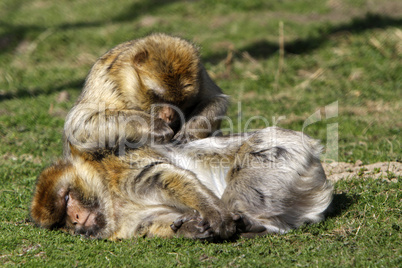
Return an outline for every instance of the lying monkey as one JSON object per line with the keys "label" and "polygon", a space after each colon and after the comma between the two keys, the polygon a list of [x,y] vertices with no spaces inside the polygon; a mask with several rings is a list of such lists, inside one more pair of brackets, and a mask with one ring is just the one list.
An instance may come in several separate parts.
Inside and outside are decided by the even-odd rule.
{"label": "lying monkey", "polygon": [[275,127],[271,127],[252,133],[241,134],[229,137],[213,137],[175,146],[173,145],[146,146],[119,157],[110,153],[100,160],[72,148],[72,159],[60,161],[43,171],[38,179],[31,207],[31,216],[35,223],[44,228],[59,228],[63,230],[96,238],[122,239],[135,236],[182,237],[213,240],[230,238],[236,235],[242,235],[250,237],[272,233],[284,233],[303,224],[320,221],[332,198],[332,186],[327,180],[319,159],[321,148],[319,142],[302,133]]}

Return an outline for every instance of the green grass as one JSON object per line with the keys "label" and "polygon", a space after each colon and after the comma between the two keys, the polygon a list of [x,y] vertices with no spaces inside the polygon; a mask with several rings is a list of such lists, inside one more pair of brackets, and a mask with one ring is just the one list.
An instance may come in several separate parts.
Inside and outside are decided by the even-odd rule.
{"label": "green grass", "polygon": [[[44,167],[62,155],[61,135],[65,116],[79,94],[85,77],[96,58],[116,44],[154,32],[164,32],[185,37],[200,44],[204,63],[213,78],[233,100],[228,115],[232,121],[234,132],[271,125],[281,116],[278,126],[302,131],[305,120],[317,111],[321,111],[321,119],[303,130],[327,144],[328,124],[338,124],[338,161],[372,163],[380,161],[401,161],[402,95],[402,33],[399,1],[294,0],[276,1],[215,1],[209,0],[187,1],[99,1],[1,0],[0,5],[0,265],[101,266],[249,266],[378,266],[397,267],[402,263],[401,234],[401,176],[392,181],[357,177],[336,183],[335,209],[326,221],[285,234],[218,244],[178,239],[134,239],[115,242],[83,239],[58,232],[39,229],[27,221],[29,206],[36,177]],[[338,101],[336,117],[326,118],[325,107]],[[66,101],[58,102],[59,93],[66,90],[71,97]],[[279,36],[285,41],[284,57],[279,56]],[[250,120],[254,116],[264,117],[268,121]],[[225,121],[222,128],[229,129],[230,123]],[[283,22],[283,35],[278,26]],[[231,52],[232,58],[226,61]]]}

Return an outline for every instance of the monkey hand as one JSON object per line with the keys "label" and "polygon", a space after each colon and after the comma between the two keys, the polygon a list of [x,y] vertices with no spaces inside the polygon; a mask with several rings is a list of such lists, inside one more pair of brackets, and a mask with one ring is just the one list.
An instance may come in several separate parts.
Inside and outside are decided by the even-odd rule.
{"label": "monkey hand", "polygon": [[197,135],[197,132],[183,131],[183,129],[176,133],[176,134],[173,138],[174,141],[181,144],[184,143],[190,142],[191,141],[196,140],[207,137],[208,136],[202,136],[202,137]]}
{"label": "monkey hand", "polygon": [[197,215],[193,215],[191,216],[184,216],[179,218],[173,222],[170,226],[172,230],[176,233],[176,236],[181,237],[211,241],[215,240],[214,239],[214,235],[211,229],[205,229],[201,226],[198,224],[203,220]]}
{"label": "monkey hand", "polygon": [[166,122],[161,119],[155,119],[152,126],[151,125],[149,136],[150,134],[151,141],[155,142],[156,143],[161,144],[169,142],[172,138],[174,134],[173,130],[170,127]]}
{"label": "monkey hand", "polygon": [[200,217],[198,213],[195,214],[181,217],[176,220],[171,226],[172,230],[176,232],[178,236],[184,236],[182,237],[201,239],[210,241],[222,239],[228,239],[232,237],[236,232],[236,225],[233,214],[227,213],[209,213],[208,216]]}
{"label": "monkey hand", "polygon": [[202,230],[206,230],[210,229],[213,233],[215,237],[222,239],[228,239],[232,237],[236,232],[236,224],[233,215],[225,210],[217,211],[207,213],[203,215],[202,219],[199,223],[199,226],[202,227]]}

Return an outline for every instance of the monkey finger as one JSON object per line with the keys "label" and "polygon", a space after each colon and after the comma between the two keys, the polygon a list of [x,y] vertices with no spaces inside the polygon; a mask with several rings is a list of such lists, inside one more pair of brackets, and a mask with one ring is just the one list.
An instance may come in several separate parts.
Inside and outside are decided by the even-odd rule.
{"label": "monkey finger", "polygon": [[178,219],[174,221],[170,226],[172,230],[176,232],[182,225],[183,224],[183,220],[182,219]]}
{"label": "monkey finger", "polygon": [[180,144],[186,143],[197,139],[197,137],[189,132],[179,131],[173,138],[173,140],[177,141]]}
{"label": "monkey finger", "polygon": [[173,140],[177,140],[179,142],[183,142],[183,140],[185,136],[183,132],[180,131],[174,135]]}
{"label": "monkey finger", "polygon": [[152,140],[158,143],[162,143],[170,141],[173,137],[174,135],[174,131],[170,128],[168,124],[165,124],[167,123],[160,119],[159,120],[155,120],[154,125],[151,126],[150,133],[151,138]]}
{"label": "monkey finger", "polygon": [[203,232],[211,228],[210,224],[208,220],[202,219],[204,220],[201,220],[197,226],[198,227],[199,227],[201,232]]}
{"label": "monkey finger", "polygon": [[200,233],[210,232],[213,233],[213,231],[208,224],[207,226],[203,225],[205,226],[199,226],[198,223],[195,227],[198,231]]}
{"label": "monkey finger", "polygon": [[232,217],[232,219],[236,222],[240,221],[242,217],[241,216],[240,214],[235,213],[231,213]]}
{"label": "monkey finger", "polygon": [[206,240],[210,240],[212,241],[215,236],[214,232],[210,229],[202,230],[204,229],[199,226],[198,227],[199,222],[194,220],[189,220],[191,221],[183,222],[183,223],[177,231],[175,231],[177,237],[185,237],[195,239]]}
{"label": "monkey finger", "polygon": [[211,232],[213,231],[209,229],[201,233],[199,233],[194,235],[194,238],[203,240],[212,241],[214,238],[215,237],[213,232]]}
{"label": "monkey finger", "polygon": [[151,133],[151,137],[152,137],[154,142],[158,143],[162,143],[169,142],[173,136],[173,134],[174,134],[172,130],[168,131],[162,132],[155,132]]}
{"label": "monkey finger", "polygon": [[187,214],[175,220],[170,226],[172,230],[176,232],[179,228],[181,228],[184,223],[189,223],[190,221],[192,225],[196,225],[194,226],[198,229],[200,228],[197,228],[198,223],[202,221],[202,219],[197,211],[194,211],[194,213]]}

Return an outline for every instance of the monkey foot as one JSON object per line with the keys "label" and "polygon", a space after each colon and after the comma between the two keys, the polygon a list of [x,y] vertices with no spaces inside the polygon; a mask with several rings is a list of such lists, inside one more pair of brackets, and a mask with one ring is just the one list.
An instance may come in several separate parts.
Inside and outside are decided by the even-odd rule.
{"label": "monkey foot", "polygon": [[267,229],[263,226],[255,223],[250,220],[247,216],[243,215],[236,214],[233,218],[236,223],[237,233],[239,233],[241,237],[250,238],[257,236],[261,236],[267,234]]}

